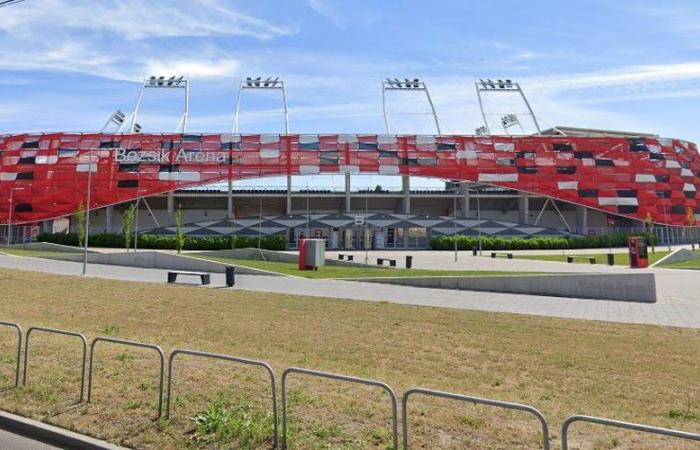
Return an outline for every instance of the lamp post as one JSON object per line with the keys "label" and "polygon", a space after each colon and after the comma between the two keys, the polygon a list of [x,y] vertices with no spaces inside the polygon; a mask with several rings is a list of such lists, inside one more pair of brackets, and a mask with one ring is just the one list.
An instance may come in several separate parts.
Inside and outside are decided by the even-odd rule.
{"label": "lamp post", "polygon": [[454,260],[456,264],[458,261],[458,253],[457,230],[457,199],[458,189],[459,183],[457,182],[454,187],[453,206],[453,213],[454,217],[453,222],[453,227],[454,249]]}
{"label": "lamp post", "polygon": [[86,198],[85,224],[84,237],[83,262],[82,271],[82,275],[86,275],[87,266],[88,258],[88,242],[89,238],[90,216],[91,190],[92,177],[93,167],[92,154],[92,150],[90,150],[88,162],[87,166],[88,172],[88,176]]}

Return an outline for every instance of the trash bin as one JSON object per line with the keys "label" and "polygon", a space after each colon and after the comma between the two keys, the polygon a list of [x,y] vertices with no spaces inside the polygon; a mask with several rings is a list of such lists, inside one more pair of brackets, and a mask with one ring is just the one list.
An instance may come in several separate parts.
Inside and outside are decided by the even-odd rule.
{"label": "trash bin", "polygon": [[225,270],[226,284],[229,288],[235,285],[235,267],[233,266],[226,266]]}
{"label": "trash bin", "polygon": [[405,261],[405,267],[408,269],[412,268],[412,261],[413,257],[411,255],[407,255]]}
{"label": "trash bin", "polygon": [[614,254],[612,253],[608,253],[607,256],[607,264],[611,266],[614,266]]}
{"label": "trash bin", "polygon": [[472,249],[473,253],[473,256],[477,256],[478,251],[478,247],[474,246]]}

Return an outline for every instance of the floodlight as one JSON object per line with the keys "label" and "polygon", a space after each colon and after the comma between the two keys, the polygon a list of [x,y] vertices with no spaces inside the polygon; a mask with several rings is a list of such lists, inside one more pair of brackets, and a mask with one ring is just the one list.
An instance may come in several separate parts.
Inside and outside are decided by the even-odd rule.
{"label": "floodlight", "polygon": [[489,130],[485,127],[487,126],[481,126],[475,129],[475,134],[478,136],[488,135],[489,134]]}

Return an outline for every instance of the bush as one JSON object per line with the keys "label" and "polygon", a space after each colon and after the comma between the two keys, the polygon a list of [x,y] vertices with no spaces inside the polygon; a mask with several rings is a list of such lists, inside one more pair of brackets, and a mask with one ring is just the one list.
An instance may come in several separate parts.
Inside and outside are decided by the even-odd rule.
{"label": "bush", "polygon": [[[232,248],[232,238],[228,236],[193,237],[186,236],[184,244],[184,250],[223,250]],[[138,236],[138,248],[145,249],[166,249],[173,250],[177,249],[177,236],[144,234]],[[89,245],[95,247],[118,248],[125,248],[123,236],[119,234],[109,233],[102,233],[89,236]],[[47,233],[38,235],[38,241],[74,246],[78,246],[78,236],[74,233]],[[277,235],[260,237],[260,247],[269,250],[286,250],[287,244],[285,236]],[[235,236],[235,248],[258,247],[258,237]]]}
{"label": "bush", "polygon": [[[656,245],[656,236],[648,233],[612,233],[608,235],[602,235],[578,237],[549,237],[509,238],[486,236],[481,236],[481,248],[485,250],[533,250],[556,249],[603,248],[610,246],[621,247],[627,246],[627,237],[632,236],[642,236],[646,238],[649,245]],[[430,239],[430,249],[439,250],[454,250],[456,238],[458,250],[469,250],[479,246],[479,236],[441,236]]]}

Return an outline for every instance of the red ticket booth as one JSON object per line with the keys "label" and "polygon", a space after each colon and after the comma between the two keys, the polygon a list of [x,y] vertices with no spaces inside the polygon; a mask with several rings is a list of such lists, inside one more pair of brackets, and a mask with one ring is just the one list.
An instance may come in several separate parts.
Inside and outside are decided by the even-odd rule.
{"label": "red ticket booth", "polygon": [[641,237],[628,237],[628,246],[630,266],[632,268],[644,268],[648,267],[648,257],[647,244],[645,238]]}

